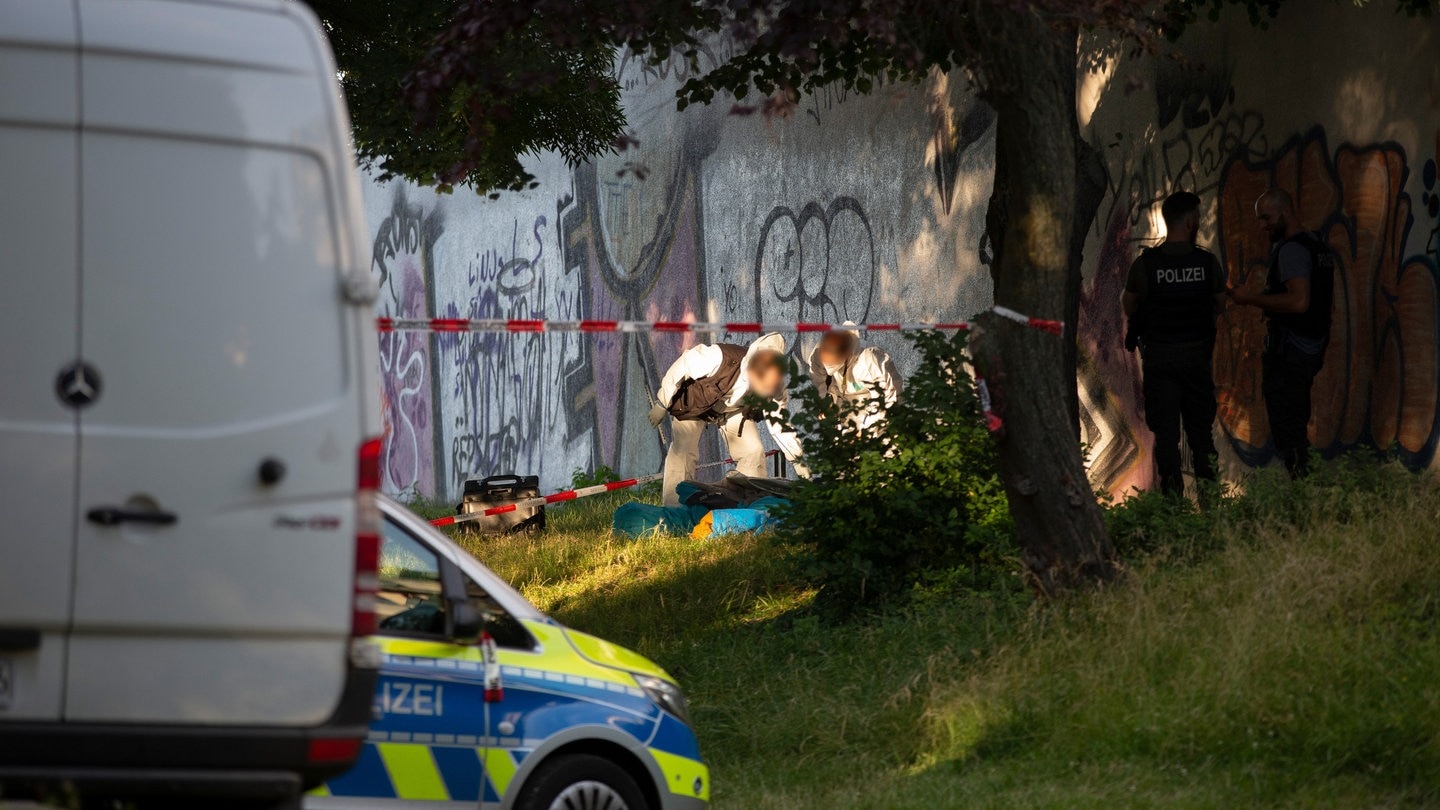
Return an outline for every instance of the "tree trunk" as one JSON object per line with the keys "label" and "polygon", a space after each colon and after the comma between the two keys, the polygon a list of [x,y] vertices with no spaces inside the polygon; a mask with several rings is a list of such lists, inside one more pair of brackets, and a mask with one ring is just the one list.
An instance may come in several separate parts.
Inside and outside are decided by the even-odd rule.
{"label": "tree trunk", "polygon": [[[1078,345],[1078,328],[1084,249],[1087,234],[1097,214],[1107,188],[1108,176],[1102,153],[1080,137],[1077,120],[1071,115],[1069,122],[1076,149],[1075,205],[1070,246],[1069,268],[1066,282],[1064,316],[1064,366],[1073,383],[1066,386],[1066,403],[1069,421],[1077,439],[1081,436],[1078,382],[1075,378],[1079,360]],[[1008,161],[1003,152],[997,149],[994,162],[993,187],[986,214],[986,228],[990,244],[992,281],[998,281],[1005,230],[1008,220],[1007,196],[1008,188]],[[1005,137],[1004,121],[997,121],[997,144]]]}
{"label": "tree trunk", "polygon": [[[1065,338],[993,315],[985,317],[971,343],[971,353],[989,388],[995,412],[1004,425],[999,446],[1000,466],[1023,557],[1034,588],[1048,595],[1115,577],[1113,549],[1084,469],[1069,403],[1074,393],[1074,365],[1066,365]],[[1075,71],[1074,35],[1052,27],[1041,15],[1023,11],[1006,12],[1005,33],[994,45],[1014,50],[989,60],[988,95],[997,112],[997,166],[1004,166],[1004,228],[1000,243],[995,245],[995,303],[1037,318],[1066,320],[1076,202]]]}

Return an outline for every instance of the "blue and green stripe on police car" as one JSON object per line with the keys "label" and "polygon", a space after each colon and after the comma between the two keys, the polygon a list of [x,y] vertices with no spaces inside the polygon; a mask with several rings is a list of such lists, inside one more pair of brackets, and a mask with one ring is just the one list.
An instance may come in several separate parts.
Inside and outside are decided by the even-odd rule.
{"label": "blue and green stripe on police car", "polygon": [[[537,622],[525,622],[538,641],[536,651],[500,650],[505,698],[501,703],[484,704],[483,662],[478,648],[427,640],[396,638],[377,638],[386,657],[376,701],[379,715],[355,768],[316,791],[314,795],[416,801],[500,803],[526,758],[553,734],[590,725],[623,732],[647,750],[664,777],[668,792],[704,800],[710,795],[708,775],[689,727],[657,707],[621,666],[666,677],[650,661],[579,633],[583,652],[560,627]],[[592,654],[607,659],[603,665],[591,659]]]}
{"label": "blue and green stripe on police car", "polygon": [[431,801],[499,802],[507,789],[527,751],[404,743],[367,743],[355,768],[316,791],[312,795]]}
{"label": "blue and green stripe on police car", "polygon": [[[373,743],[366,745],[361,760],[351,772],[312,792],[316,796],[358,797],[412,801],[500,802],[529,751],[473,748],[400,743]],[[666,778],[669,792],[708,801],[710,793],[708,769],[699,761],[649,747],[649,752]]]}

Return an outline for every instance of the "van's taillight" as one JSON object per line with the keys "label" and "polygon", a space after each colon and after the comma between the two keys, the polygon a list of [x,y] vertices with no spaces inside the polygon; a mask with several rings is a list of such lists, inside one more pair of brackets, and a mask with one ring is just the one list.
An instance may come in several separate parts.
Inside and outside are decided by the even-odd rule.
{"label": "van's taillight", "polygon": [[358,456],[358,489],[362,491],[378,491],[381,483],[381,466],[380,461],[383,448],[383,440],[377,437],[368,440],[361,444]]}
{"label": "van's taillight", "polygon": [[380,483],[380,458],[382,450],[382,439],[376,438],[365,441],[359,448],[358,461],[357,512],[352,625],[352,636],[359,637],[371,635],[376,632],[376,602],[379,585],[379,567],[383,521],[376,498]]}

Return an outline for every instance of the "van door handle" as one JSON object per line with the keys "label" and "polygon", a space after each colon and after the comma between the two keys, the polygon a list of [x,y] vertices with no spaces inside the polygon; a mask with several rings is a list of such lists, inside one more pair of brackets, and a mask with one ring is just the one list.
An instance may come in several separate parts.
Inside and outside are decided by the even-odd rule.
{"label": "van door handle", "polygon": [[36,628],[20,628],[9,627],[0,629],[0,652],[26,652],[40,648],[42,635],[40,630]]}
{"label": "van door handle", "polygon": [[174,525],[178,519],[174,513],[157,510],[136,511],[113,507],[97,507],[90,510],[87,514],[87,519],[91,522],[103,526],[113,526],[128,522],[161,526]]}

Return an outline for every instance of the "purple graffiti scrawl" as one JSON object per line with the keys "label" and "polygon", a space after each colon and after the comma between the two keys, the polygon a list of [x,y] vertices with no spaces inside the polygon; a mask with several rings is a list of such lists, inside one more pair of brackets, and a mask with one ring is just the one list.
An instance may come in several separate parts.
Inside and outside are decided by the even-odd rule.
{"label": "purple graffiti scrawl", "polygon": [[[592,320],[693,318],[701,286],[702,253],[695,167],[684,160],[665,192],[670,203],[652,230],[629,236],[646,240],[634,268],[618,266],[607,244],[598,197],[600,182],[592,165],[581,166],[575,173],[575,199],[565,201],[561,227],[566,269],[583,272],[585,317]],[[678,354],[694,342],[693,335],[628,335],[606,334],[591,336],[589,378],[569,380],[571,388],[584,393],[586,407],[592,407],[595,413],[597,462],[613,466],[624,463],[620,456],[628,432],[654,433],[641,415],[632,415],[624,404],[645,394],[631,388],[656,385],[660,376]],[[644,379],[632,379],[628,369],[637,364]]]}
{"label": "purple graffiti scrawl", "polygon": [[[435,497],[435,418],[432,390],[433,371],[428,335],[421,333],[392,333],[379,336],[380,368],[383,388],[384,446],[382,457],[382,488],[389,493],[413,492],[425,497]],[[391,214],[379,226],[371,261],[381,285],[380,313],[397,317],[425,317],[428,311],[427,281],[431,278],[432,247],[442,228],[436,212],[424,217],[421,206],[407,204],[403,185],[396,191]]]}

